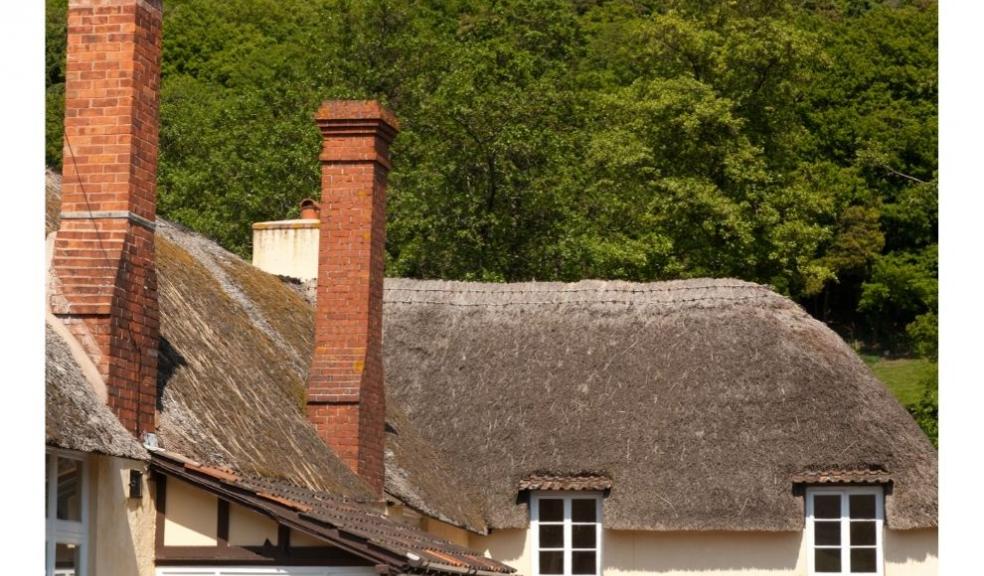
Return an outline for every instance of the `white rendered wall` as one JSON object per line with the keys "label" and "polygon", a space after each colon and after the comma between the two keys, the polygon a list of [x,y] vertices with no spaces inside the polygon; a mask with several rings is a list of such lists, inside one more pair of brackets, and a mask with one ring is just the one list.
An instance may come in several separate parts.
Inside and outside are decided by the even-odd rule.
{"label": "white rendered wall", "polygon": [[[602,560],[604,576],[693,576],[701,574],[717,576],[807,576],[806,551],[802,532],[661,532],[604,530]],[[888,530],[885,537],[885,576],[935,576],[937,572],[937,530],[900,531]],[[495,530],[488,536],[470,535],[470,547],[514,567],[523,576],[533,576],[531,542],[526,529]]]}
{"label": "white rendered wall", "polygon": [[317,279],[319,242],[319,220],[284,220],[286,221],[265,222],[253,224],[253,265],[269,273],[305,280]]}
{"label": "white rendered wall", "polygon": [[[138,461],[101,455],[91,457],[89,461],[90,478],[89,545],[89,574],[101,576],[152,576],[154,571],[156,515],[153,492],[146,463]],[[130,470],[142,471],[141,499],[129,498],[129,482]]]}

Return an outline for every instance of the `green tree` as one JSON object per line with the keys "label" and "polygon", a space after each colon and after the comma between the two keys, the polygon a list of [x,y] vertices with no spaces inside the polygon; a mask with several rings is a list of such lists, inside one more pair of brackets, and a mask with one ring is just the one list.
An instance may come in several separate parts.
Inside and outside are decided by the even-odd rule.
{"label": "green tree", "polygon": [[[614,278],[642,281],[701,276],[734,276],[773,285],[853,340],[891,351],[936,356],[937,118],[937,8],[933,1],[777,0],[453,0],[169,0],[165,3],[159,182],[159,213],[204,233],[245,257],[250,252],[251,222],[293,216],[300,199],[319,195],[318,137],[311,115],[323,99],[376,97],[395,109],[402,131],[394,144],[388,214],[387,273],[404,276],[497,281]],[[47,162],[60,166],[64,70],[65,0],[47,0]]]}

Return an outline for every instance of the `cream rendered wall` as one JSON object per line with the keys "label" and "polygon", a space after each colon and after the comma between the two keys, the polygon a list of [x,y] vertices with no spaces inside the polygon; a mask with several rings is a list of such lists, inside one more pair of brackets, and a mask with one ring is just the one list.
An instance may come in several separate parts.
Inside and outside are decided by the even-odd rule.
{"label": "cream rendered wall", "polygon": [[252,264],[258,268],[270,273],[306,280],[317,278],[319,242],[319,220],[286,220],[285,221],[265,222],[253,224],[253,251]]}
{"label": "cream rendered wall", "polygon": [[263,546],[267,540],[273,545],[278,544],[278,524],[269,518],[239,505],[230,502],[229,513],[229,529],[228,540],[230,545],[247,546]]}
{"label": "cream rendered wall", "polygon": [[[156,512],[156,508],[146,463],[127,459],[104,456],[92,456],[89,460],[89,491],[90,495],[89,530],[89,573],[101,576],[154,576]],[[141,499],[129,499],[129,480],[130,470],[142,471]]]}
{"label": "cream rendered wall", "polygon": [[[662,576],[693,576],[700,573],[717,576],[804,576],[808,575],[806,550],[802,532],[767,533],[763,532],[713,532],[695,533],[604,530],[602,560],[604,576],[641,576],[658,574]],[[936,529],[915,531],[887,531],[885,538],[885,576],[933,576],[937,574],[937,552]],[[487,536],[470,535],[469,543],[471,548],[508,564],[525,576],[533,576],[531,540],[526,529],[497,530]]]}
{"label": "cream rendered wall", "polygon": [[164,531],[164,546],[213,546],[217,544],[217,528],[218,498],[175,478],[169,477],[166,484],[166,497]]}
{"label": "cream rendered wall", "polygon": [[421,527],[427,532],[441,538],[458,545],[468,548],[470,544],[469,539],[470,533],[463,529],[436,519],[428,517],[424,517]]}
{"label": "cream rendered wall", "polygon": [[938,574],[938,530],[933,529],[898,531],[892,530],[886,531],[885,542],[886,548],[885,552],[886,576],[913,576],[934,575]]}

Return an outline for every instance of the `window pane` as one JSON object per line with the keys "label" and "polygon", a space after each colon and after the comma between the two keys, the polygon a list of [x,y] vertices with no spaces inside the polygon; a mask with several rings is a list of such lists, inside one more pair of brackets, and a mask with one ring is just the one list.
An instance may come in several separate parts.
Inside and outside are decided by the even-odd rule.
{"label": "window pane", "polygon": [[540,574],[563,574],[563,552],[555,551],[548,552],[542,551],[539,554],[540,570]]}
{"label": "window pane", "polygon": [[49,494],[50,486],[49,488],[50,468],[50,456],[46,455],[45,460],[45,491],[44,495],[45,503],[45,519],[49,518],[50,514],[49,507]]}
{"label": "window pane", "polygon": [[76,576],[79,565],[79,546],[57,543],[55,551],[55,576]]}
{"label": "window pane", "polygon": [[815,556],[816,572],[830,573],[831,572],[837,573],[841,571],[841,550],[838,548],[830,548],[826,549],[815,549]]}
{"label": "window pane", "polygon": [[850,544],[854,546],[869,545],[874,546],[876,543],[876,524],[873,520],[872,522],[865,521],[861,522],[851,522],[850,532],[851,538]]}
{"label": "window pane", "polygon": [[578,551],[572,552],[572,561],[573,565],[572,570],[572,574],[581,575],[592,575],[596,573],[596,552],[592,551],[588,552]]}
{"label": "window pane", "polygon": [[596,522],[596,513],[597,507],[596,500],[592,499],[574,499],[572,502],[572,520],[575,522]]}
{"label": "window pane", "polygon": [[849,498],[850,518],[855,519],[872,519],[876,518],[876,505],[875,507],[876,497],[872,494],[861,494],[859,495],[851,495]]}
{"label": "window pane", "polygon": [[557,499],[541,499],[539,502],[539,521],[563,521],[563,500]]}
{"label": "window pane", "polygon": [[833,522],[829,521],[824,522],[820,521],[816,521],[814,525],[815,545],[828,546],[839,546],[841,543],[841,524],[838,520]]}
{"label": "window pane", "polygon": [[61,520],[81,521],[81,461],[63,458],[58,458],[57,513],[57,518]]}
{"label": "window pane", "polygon": [[872,548],[866,548],[862,549],[851,549],[851,573],[872,573],[876,572],[876,549]]}
{"label": "window pane", "polygon": [[539,548],[563,548],[563,525],[539,525]]}
{"label": "window pane", "polygon": [[841,516],[841,499],[840,495],[834,494],[816,494],[814,497],[814,515],[816,518],[839,519]]}
{"label": "window pane", "polygon": [[572,526],[573,534],[573,548],[596,548],[596,525],[576,525]]}

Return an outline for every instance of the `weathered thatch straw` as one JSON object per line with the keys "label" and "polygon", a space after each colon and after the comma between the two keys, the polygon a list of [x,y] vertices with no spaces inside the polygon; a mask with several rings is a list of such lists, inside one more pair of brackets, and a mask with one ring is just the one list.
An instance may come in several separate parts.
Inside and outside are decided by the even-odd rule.
{"label": "weathered thatch straw", "polygon": [[[261,271],[206,238],[158,218],[157,261],[162,335],[158,384],[162,413],[158,433],[162,447],[214,466],[226,466],[244,474],[286,480],[298,486],[342,496],[370,498],[367,488],[324,444],[304,416],[304,385],[313,343],[313,307],[300,293],[274,276]],[[487,531],[481,513],[453,471],[415,431],[392,402],[388,408],[386,489],[390,495],[411,507],[452,524],[480,532]],[[60,179],[50,170],[47,176],[48,221],[57,229]]]}
{"label": "weathered thatch straw", "polygon": [[148,454],[140,444],[123,426],[103,401],[98,398],[90,383],[84,378],[82,370],[73,357],[68,345],[50,326],[46,326],[46,398],[45,409],[46,445],[59,448],[143,460],[149,459]]}
{"label": "weathered thatch straw", "polygon": [[[606,527],[662,530],[799,530],[803,525],[803,507],[792,482],[807,473],[881,469],[892,481],[887,503],[887,525],[898,530],[937,524],[937,454],[916,424],[840,338],[788,300],[761,286],[735,280],[697,280],[648,284],[591,281],[572,284],[477,284],[387,279],[384,303],[384,360],[388,401],[387,492],[425,513],[474,530],[526,526],[528,513],[516,493],[521,481],[535,474],[558,476],[600,475],[612,480],[604,510]],[[202,237],[160,221],[157,253],[162,328],[160,437],[164,447],[203,462],[342,496],[367,496],[366,487],[322,443],[303,415],[303,390],[313,331],[311,306],[294,287],[256,269]]]}
{"label": "weathered thatch straw", "polygon": [[517,485],[530,474],[601,473],[612,479],[612,488],[604,506],[606,526],[619,529],[688,530],[797,530],[803,526],[803,501],[794,494],[792,475],[811,470],[882,468],[890,473],[894,484],[887,501],[887,525],[899,529],[936,525],[937,453],[907,413],[840,338],[793,303],[760,285],[727,279],[679,281],[647,284],[589,281],[576,283],[482,284],[388,279],[385,294],[384,350],[388,393],[406,412],[423,436],[464,470],[492,528],[522,527],[528,520],[525,504],[517,503]]}
{"label": "weathered thatch straw", "polygon": [[[284,352],[280,336],[256,320],[264,315],[263,305],[250,298],[241,285],[228,289],[225,264],[238,258],[212,244],[208,260],[200,255],[202,237],[159,221],[157,241],[157,261],[162,333],[159,378],[162,407],[158,431],[163,447],[211,465],[228,466],[240,472],[287,479],[311,488],[348,496],[368,496],[367,488],[321,441],[303,416],[304,373]],[[296,298],[295,306],[305,306],[300,298]],[[292,294],[282,290],[280,299]]]}

